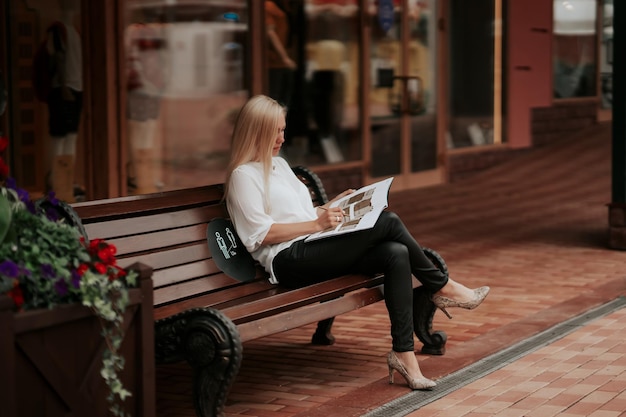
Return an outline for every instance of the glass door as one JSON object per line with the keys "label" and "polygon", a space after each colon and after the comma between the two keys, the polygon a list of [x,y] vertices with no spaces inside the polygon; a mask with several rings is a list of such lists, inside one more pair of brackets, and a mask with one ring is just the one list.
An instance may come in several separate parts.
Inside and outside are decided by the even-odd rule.
{"label": "glass door", "polygon": [[248,38],[249,12],[246,0],[205,0],[190,2],[169,2],[126,1],[124,29],[124,52],[126,67],[126,132],[128,141],[127,190],[129,194],[143,194],[224,182],[230,147],[230,138],[236,115],[249,96],[248,61]]}
{"label": "glass door", "polygon": [[439,4],[438,0],[381,0],[370,2],[371,18],[371,64],[370,107],[371,175],[372,179],[394,176],[394,190],[424,186],[443,182],[443,171],[438,162],[438,79],[436,70],[438,55],[437,25]]}

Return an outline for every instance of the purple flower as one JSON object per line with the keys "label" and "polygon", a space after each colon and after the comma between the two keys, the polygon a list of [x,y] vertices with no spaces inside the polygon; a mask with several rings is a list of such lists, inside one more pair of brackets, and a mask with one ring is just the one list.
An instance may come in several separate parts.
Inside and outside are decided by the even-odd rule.
{"label": "purple flower", "polygon": [[28,211],[32,214],[36,214],[36,208],[33,202],[29,200],[23,201],[25,200],[22,200],[24,203]]}
{"label": "purple flower", "polygon": [[17,193],[19,200],[23,202],[26,206],[29,212],[35,215],[35,207],[32,201],[31,201],[29,193],[24,189],[19,188],[14,178],[8,177],[5,182],[6,187],[13,190]]}
{"label": "purple flower", "polygon": [[59,296],[65,296],[68,292],[68,286],[64,279],[60,279],[55,282],[54,286],[56,291]]}
{"label": "purple flower", "polygon": [[6,187],[10,189],[17,190],[17,184],[15,179],[11,177],[7,177],[5,181]]}
{"label": "purple flower", "polygon": [[60,217],[58,213],[55,208],[51,207],[47,207],[45,211],[45,212],[47,219],[53,222],[59,221]]}
{"label": "purple flower", "polygon": [[41,267],[41,274],[43,278],[45,278],[52,279],[56,277],[56,274],[51,264],[42,264]]}
{"label": "purple flower", "polygon": [[0,263],[0,275],[10,278],[16,278],[19,276],[20,272],[20,267],[12,261],[10,260],[5,260],[4,262]]}
{"label": "purple flower", "polygon": [[75,269],[74,268],[71,272],[71,283],[74,288],[78,289],[80,286],[81,277],[77,270]]}
{"label": "purple flower", "polygon": [[47,196],[47,200],[54,206],[56,206],[59,204],[59,200],[56,197],[56,195],[54,191],[50,191]]}
{"label": "purple flower", "polygon": [[26,203],[26,202],[30,201],[30,197],[28,192],[27,191],[23,189],[18,187],[16,182],[14,178],[9,178],[6,180],[6,184],[7,188],[11,189],[17,192],[18,196],[20,200]]}

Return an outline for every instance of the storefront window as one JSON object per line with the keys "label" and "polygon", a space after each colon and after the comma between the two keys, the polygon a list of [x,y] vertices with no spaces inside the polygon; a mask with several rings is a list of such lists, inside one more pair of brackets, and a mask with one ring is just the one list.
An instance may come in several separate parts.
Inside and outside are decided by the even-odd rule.
{"label": "storefront window", "polygon": [[596,46],[597,42],[596,31],[596,20],[597,0],[554,0],[553,6],[554,10],[553,64],[554,98],[561,99],[587,97],[597,96],[596,81],[597,68],[596,63]]}
{"label": "storefront window", "polygon": [[6,108],[9,128],[5,133],[9,138],[9,147],[11,166],[10,175],[36,199],[50,190],[54,190],[58,198],[68,202],[80,201],[85,197],[84,182],[85,141],[83,117],[83,55],[80,0],[36,1],[18,0],[7,2],[6,38],[9,44],[6,76],[10,99]]}
{"label": "storefront window", "polygon": [[246,72],[248,17],[247,2],[243,0],[218,1],[207,0],[190,2],[168,2],[140,1],[128,2],[125,35],[127,94],[126,122],[128,143],[128,193],[140,194],[224,182],[234,118],[249,95]]}
{"label": "storefront window", "polygon": [[439,97],[437,91],[439,74],[436,70],[438,52],[437,19],[438,2],[434,0],[424,1],[408,1],[405,10],[401,1],[378,1],[370,0],[371,58],[369,107],[371,116],[371,173],[373,177],[408,175],[437,168],[437,110]]}
{"label": "storefront window", "polygon": [[504,25],[503,21],[505,2],[501,0],[477,0],[470,2],[463,0],[452,0],[450,4],[449,19],[449,39],[448,73],[449,78],[448,97],[448,130],[446,134],[447,147],[451,149],[498,144],[505,142],[503,134],[503,73],[502,69],[503,55],[503,41]]}
{"label": "storefront window", "polygon": [[613,63],[613,0],[604,0],[604,5],[602,9],[602,36],[599,67],[600,67],[601,91],[601,106],[605,109],[612,109],[612,85]]}
{"label": "storefront window", "polygon": [[361,138],[359,134],[358,107],[359,71],[358,52],[358,2],[354,0],[308,0],[304,1],[266,0],[265,6],[266,46],[265,53],[267,94],[284,104],[288,108],[286,139],[284,155],[292,165],[301,164],[312,166],[361,159]]}

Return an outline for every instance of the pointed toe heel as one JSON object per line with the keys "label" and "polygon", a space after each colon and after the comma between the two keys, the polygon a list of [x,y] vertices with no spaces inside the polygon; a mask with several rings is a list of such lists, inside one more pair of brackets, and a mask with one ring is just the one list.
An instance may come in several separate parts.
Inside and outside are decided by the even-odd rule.
{"label": "pointed toe heel", "polygon": [[401,376],[405,379],[409,387],[413,390],[430,390],[436,386],[435,382],[429,379],[425,378],[414,378],[409,375],[408,372],[404,366],[399,360],[397,356],[394,351],[390,351],[387,358],[389,373],[389,384],[394,384],[394,370],[399,372]]}
{"label": "pointed toe heel", "polygon": [[477,288],[473,291],[474,295],[472,300],[464,302],[460,302],[450,298],[444,296],[438,295],[433,295],[432,300],[433,304],[443,312],[450,319],[453,317],[447,312],[446,308],[457,307],[472,310],[479,306],[484,300],[490,291],[490,287],[486,286]]}

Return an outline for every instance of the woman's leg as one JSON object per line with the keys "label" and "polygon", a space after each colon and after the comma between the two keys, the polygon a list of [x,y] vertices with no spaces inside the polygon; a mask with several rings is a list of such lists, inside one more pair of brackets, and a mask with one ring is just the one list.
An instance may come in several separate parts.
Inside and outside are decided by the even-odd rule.
{"label": "woman's leg", "polygon": [[288,287],[301,287],[352,272],[358,272],[367,274],[384,273],[385,301],[390,316],[393,347],[396,352],[414,351],[413,337],[412,283],[412,274],[418,275],[425,286],[434,292],[446,285],[447,277],[433,265],[396,215],[390,212],[383,212],[374,228],[367,230],[311,242],[299,241],[277,255],[273,265],[275,275],[281,284]]}
{"label": "woman's leg", "polygon": [[434,292],[446,285],[447,277],[433,265],[396,215],[390,212],[383,212],[374,228],[367,230],[310,242],[298,241],[289,248],[282,251],[275,257],[273,265],[274,272],[281,285],[293,288],[304,286],[353,272],[372,274],[379,272],[384,273],[385,302],[390,318],[393,349],[412,378],[423,378],[422,374],[413,351],[414,347],[412,274],[419,275],[421,283]]}
{"label": "woman's leg", "polygon": [[[445,286],[448,281],[448,277],[437,268],[427,257],[419,244],[413,237],[397,214],[389,211],[384,211],[379,218],[375,226],[368,235],[367,238],[373,241],[394,241],[402,244],[407,247],[410,264],[411,272],[430,292],[436,292]],[[369,231],[363,231],[364,234]]]}
{"label": "woman's leg", "polygon": [[413,285],[408,250],[406,246],[401,243],[391,241],[382,243],[372,248],[363,256],[359,267],[364,271],[378,271],[384,273],[384,301],[390,317],[392,342],[393,350],[397,352],[414,352],[413,299]]}
{"label": "woman's leg", "polygon": [[421,247],[409,232],[401,220],[395,213],[386,211],[381,214],[381,216],[374,229],[371,237],[375,239],[379,235],[404,244],[408,248],[411,261],[411,269],[413,274],[430,292],[459,301],[464,302],[472,300],[476,295],[474,291],[455,281],[449,278],[438,269],[434,265],[426,256]]}
{"label": "woman's leg", "polygon": [[383,269],[370,269],[374,266],[363,267],[363,261],[370,249],[384,242],[398,242],[407,247],[410,266],[410,272],[428,289],[433,292],[438,291],[445,286],[448,280],[447,276],[434,266],[424,253],[421,247],[410,234],[398,216],[392,212],[384,211],[373,228],[361,231],[309,242],[299,241],[294,243],[291,247],[280,252],[274,260],[273,268],[276,275],[281,284],[291,287],[299,287],[354,272],[359,272],[369,274],[383,272]]}

